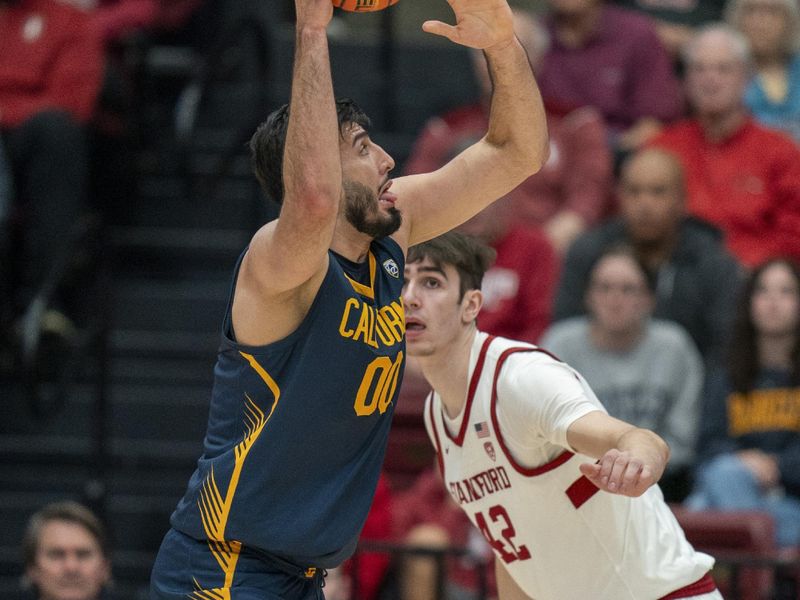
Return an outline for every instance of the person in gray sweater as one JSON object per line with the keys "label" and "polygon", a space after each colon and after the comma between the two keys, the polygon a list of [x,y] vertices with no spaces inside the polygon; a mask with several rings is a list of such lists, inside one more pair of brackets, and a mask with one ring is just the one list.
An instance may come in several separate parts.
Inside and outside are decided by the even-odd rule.
{"label": "person in gray sweater", "polygon": [[556,323],[545,333],[540,345],[572,366],[583,375],[611,415],[640,427],[651,429],[667,441],[671,449],[671,458],[660,484],[667,501],[681,501],[688,492],[700,411],[700,395],[704,369],[701,357],[690,337],[681,326],[675,323],[651,318],[655,300],[655,278],[640,261],[631,246],[619,245],[605,250],[592,268],[585,299],[589,315],[572,318]]}
{"label": "person in gray sweater", "polygon": [[724,249],[720,232],[708,224],[684,215],[685,189],[683,171],[679,161],[665,149],[647,148],[630,156],[622,166],[618,191],[619,217],[585,233],[572,244],[564,261],[553,310],[554,321],[585,314],[584,301],[591,269],[605,248],[616,243],[626,242],[634,248],[636,254],[656,276],[654,317],[679,322],[691,336],[707,364],[717,362],[723,353],[733,314],[736,293],[740,286],[741,268],[733,257]]}

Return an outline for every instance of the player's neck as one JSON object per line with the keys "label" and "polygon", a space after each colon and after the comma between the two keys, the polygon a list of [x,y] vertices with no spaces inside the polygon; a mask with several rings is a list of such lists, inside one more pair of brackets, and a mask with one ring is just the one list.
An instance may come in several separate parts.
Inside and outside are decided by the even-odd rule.
{"label": "player's neck", "polygon": [[362,262],[366,260],[372,240],[371,237],[358,231],[349,223],[340,219],[336,226],[329,248],[341,256],[355,262]]}
{"label": "player's neck", "polygon": [[452,419],[460,414],[466,401],[469,372],[469,364],[473,343],[477,330],[474,325],[464,329],[463,333],[446,346],[441,348],[434,354],[421,359],[420,363],[424,376],[433,389],[439,394],[447,414]]}

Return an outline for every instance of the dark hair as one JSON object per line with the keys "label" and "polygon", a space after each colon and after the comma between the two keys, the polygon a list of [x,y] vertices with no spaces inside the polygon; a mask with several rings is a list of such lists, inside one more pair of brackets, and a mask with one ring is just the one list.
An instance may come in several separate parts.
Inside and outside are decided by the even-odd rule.
{"label": "dark hair", "polygon": [[644,278],[646,287],[650,294],[655,294],[657,289],[657,274],[646,265],[634,248],[634,247],[626,242],[615,242],[604,247],[601,252],[592,263],[588,273],[589,280],[598,264],[605,258],[613,256],[620,256],[630,258]]}
{"label": "dark hair", "polygon": [[[734,391],[745,394],[752,390],[761,367],[759,361],[758,335],[751,314],[752,300],[763,272],[778,264],[788,268],[800,290],[800,268],[793,260],[783,257],[778,257],[766,261],[757,266],[750,274],[741,289],[730,341],[728,369]],[[792,366],[791,379],[793,384],[800,384],[800,319],[795,330],[795,339],[790,358]]]}
{"label": "dark hair", "polygon": [[[249,144],[252,168],[262,188],[269,199],[281,204],[283,200],[284,191],[283,180],[283,163],[285,144],[290,112],[289,105],[285,104],[271,113],[264,122],[259,125],[251,139]],[[340,133],[342,135],[347,124],[356,124],[368,130],[370,126],[370,119],[355,102],[346,98],[336,100],[336,110]]]}
{"label": "dark hair", "polygon": [[427,258],[438,268],[451,264],[459,274],[460,282],[459,288],[461,299],[467,290],[480,289],[484,274],[496,258],[496,251],[474,237],[455,231],[451,231],[437,237],[409,248],[407,259],[408,263],[418,262]]}
{"label": "dark hair", "polygon": [[72,523],[83,527],[96,541],[104,557],[109,557],[109,543],[105,528],[99,518],[86,507],[74,501],[64,501],[48,504],[32,515],[28,522],[22,541],[22,549],[24,564],[29,567],[35,564],[42,530],[45,525],[52,521],[58,521]]}

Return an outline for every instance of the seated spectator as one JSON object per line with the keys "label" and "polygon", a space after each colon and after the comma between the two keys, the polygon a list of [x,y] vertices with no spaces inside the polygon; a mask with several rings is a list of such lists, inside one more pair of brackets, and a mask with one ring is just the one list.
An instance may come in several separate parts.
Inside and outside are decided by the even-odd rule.
{"label": "seated spectator", "polygon": [[795,263],[781,259],[773,259],[757,267],[749,277],[740,300],[738,314],[733,330],[729,359],[723,368],[709,375],[704,396],[704,406],[698,450],[702,461],[697,470],[695,488],[685,504],[691,509],[742,510],[766,510],[775,518],[776,543],[783,547],[800,546],[800,393],[800,270]]}
{"label": "seated spectator", "polygon": [[[325,600],[348,600],[355,597],[361,600],[377,600],[390,564],[390,556],[383,552],[359,551],[357,557],[350,559],[340,566],[329,571],[325,581]],[[360,542],[390,542],[393,538],[393,507],[392,496],[387,476],[383,472],[379,479],[374,498],[359,539]],[[354,562],[356,565],[355,582],[353,578]]]}
{"label": "seated spectator", "polygon": [[483,331],[534,343],[550,323],[552,303],[560,261],[548,239],[537,228],[515,225],[510,196],[495,202],[458,228],[462,232],[482,239],[497,252],[495,261],[485,274],[482,286],[484,302],[478,322]]}
{"label": "seated spectator", "polygon": [[[396,505],[395,524],[398,539],[410,546],[435,549],[443,549],[451,547],[467,548],[471,553],[465,557],[450,556],[444,561],[445,575],[445,599],[469,600],[478,599],[479,580],[476,569],[486,569],[487,582],[493,597],[496,593],[493,572],[493,554],[484,537],[472,524],[444,487],[437,465],[422,472],[411,487],[398,496]],[[423,555],[405,555],[399,563],[396,575],[399,600],[437,600],[437,562],[429,556]]]}
{"label": "seated spectator", "polygon": [[800,8],[795,0],[731,0],[726,9],[728,23],[744,35],[750,46],[755,68],[745,92],[745,104],[756,120],[763,124],[786,131],[796,142],[800,142],[800,56],[798,49],[800,38]]}
{"label": "seated spectator", "polygon": [[24,557],[26,583],[32,588],[31,600],[100,600],[108,597],[102,592],[111,582],[111,568],[108,542],[103,524],[90,510],[75,502],[68,501],[49,504],[37,512],[30,518],[22,543],[22,549]]}
{"label": "seated spectator", "polygon": [[688,491],[690,468],[693,464],[703,372],[702,360],[694,344],[683,328],[673,322],[650,319],[655,304],[656,280],[628,245],[611,246],[602,253],[591,271],[586,296],[587,316],[576,317],[558,322],[547,331],[540,344],[581,373],[611,415],[640,427],[653,430],[668,442],[671,452],[670,460],[659,484],[668,502],[682,501]]}
{"label": "seated spectator", "polygon": [[91,26],[106,45],[119,42],[134,32],[155,29],[171,29],[181,26],[198,7],[202,4],[205,0],[63,0],[91,14]]}
{"label": "seated spectator", "polygon": [[544,100],[567,106],[593,106],[601,112],[612,131],[612,147],[622,154],[639,146],[658,131],[662,123],[671,121],[683,114],[679,83],[673,68],[673,62],[661,43],[650,19],[633,11],[607,4],[602,0],[548,0],[550,14],[547,22],[552,41],[537,78]]}
{"label": "seated spectator", "polygon": [[620,217],[581,236],[571,247],[564,264],[554,306],[554,319],[561,319],[584,314],[586,294],[592,267],[608,246],[622,242],[632,245],[637,256],[656,277],[655,307],[653,316],[681,324],[691,336],[707,363],[720,356],[732,317],[734,300],[730,292],[739,286],[739,268],[736,262],[723,248],[719,233],[707,225],[684,216],[685,194],[683,172],[679,161],[667,151],[656,149],[643,149],[630,156],[622,166],[618,191]]}
{"label": "seated spectator", "polygon": [[[603,218],[608,213],[612,180],[612,162],[607,142],[607,131],[602,118],[596,110],[586,107],[568,111],[546,107],[550,144],[549,159],[539,172],[526,180],[511,193],[520,222],[540,226],[558,251],[563,252],[577,235]],[[461,148],[485,132],[488,118],[491,83],[485,61],[480,53],[474,52],[473,67],[482,91],[482,102],[461,108],[429,121],[416,143],[406,164],[407,173],[429,172],[440,167]],[[527,51],[533,69],[537,71],[549,43],[547,31],[530,14],[515,10],[515,26],[517,34]]]}
{"label": "seated spectator", "polygon": [[[56,0],[0,0],[0,138],[5,145],[14,183],[14,221],[21,224],[22,246],[13,251],[14,265],[21,270],[20,281],[14,286],[13,311],[19,316],[40,289],[47,274],[57,260],[68,252],[76,224],[87,204],[88,172],[86,125],[92,117],[104,67],[103,49],[99,39],[93,34],[87,14]],[[8,267],[0,276],[7,281],[10,276]],[[9,232],[0,231],[0,238],[7,239]],[[64,319],[54,318],[49,322],[64,323]]]}
{"label": "seated spectator", "polygon": [[699,27],[722,19],[726,4],[724,0],[695,0],[691,2],[668,0],[615,0],[615,4],[643,13],[653,20],[659,39],[674,61],[676,68],[680,66],[679,62],[682,49]]}
{"label": "seated spectator", "polygon": [[743,96],[749,78],[750,58],[746,40],[737,32],[723,25],[705,27],[691,39],[684,52],[686,95],[695,115],[666,129],[651,143],[675,152],[682,161],[686,175],[688,208],[689,213],[714,224],[723,231],[727,247],[748,268],[772,256],[781,255],[800,257],[800,149],[788,136],[756,124],[745,108]]}

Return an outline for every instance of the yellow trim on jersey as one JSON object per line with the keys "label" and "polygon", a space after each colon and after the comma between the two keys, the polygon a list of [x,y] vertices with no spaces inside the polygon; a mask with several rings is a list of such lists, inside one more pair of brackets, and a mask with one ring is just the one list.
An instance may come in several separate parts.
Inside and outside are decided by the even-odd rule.
{"label": "yellow trim on jersey", "polygon": [[351,278],[345,272],[345,276],[349,281],[353,288],[357,293],[374,301],[374,289],[376,266],[376,259],[373,253],[369,252],[368,256],[369,264],[369,287],[356,281]]}
{"label": "yellow trim on jersey", "polygon": [[244,414],[245,428],[243,439],[234,449],[234,467],[224,499],[216,482],[213,467],[203,484],[198,502],[203,527],[207,537],[210,550],[225,575],[224,587],[211,590],[202,589],[195,581],[197,588],[192,597],[196,600],[229,600],[230,590],[241,547],[240,541],[225,540],[224,534],[235,494],[246,457],[274,412],[280,397],[280,389],[276,382],[257,361],[252,355],[240,352],[269,388],[273,396],[272,405],[267,415],[245,392]]}
{"label": "yellow trim on jersey", "polygon": [[231,596],[230,589],[228,588],[203,589],[197,581],[197,580],[193,578],[195,589],[188,597],[192,600],[231,600]]}

